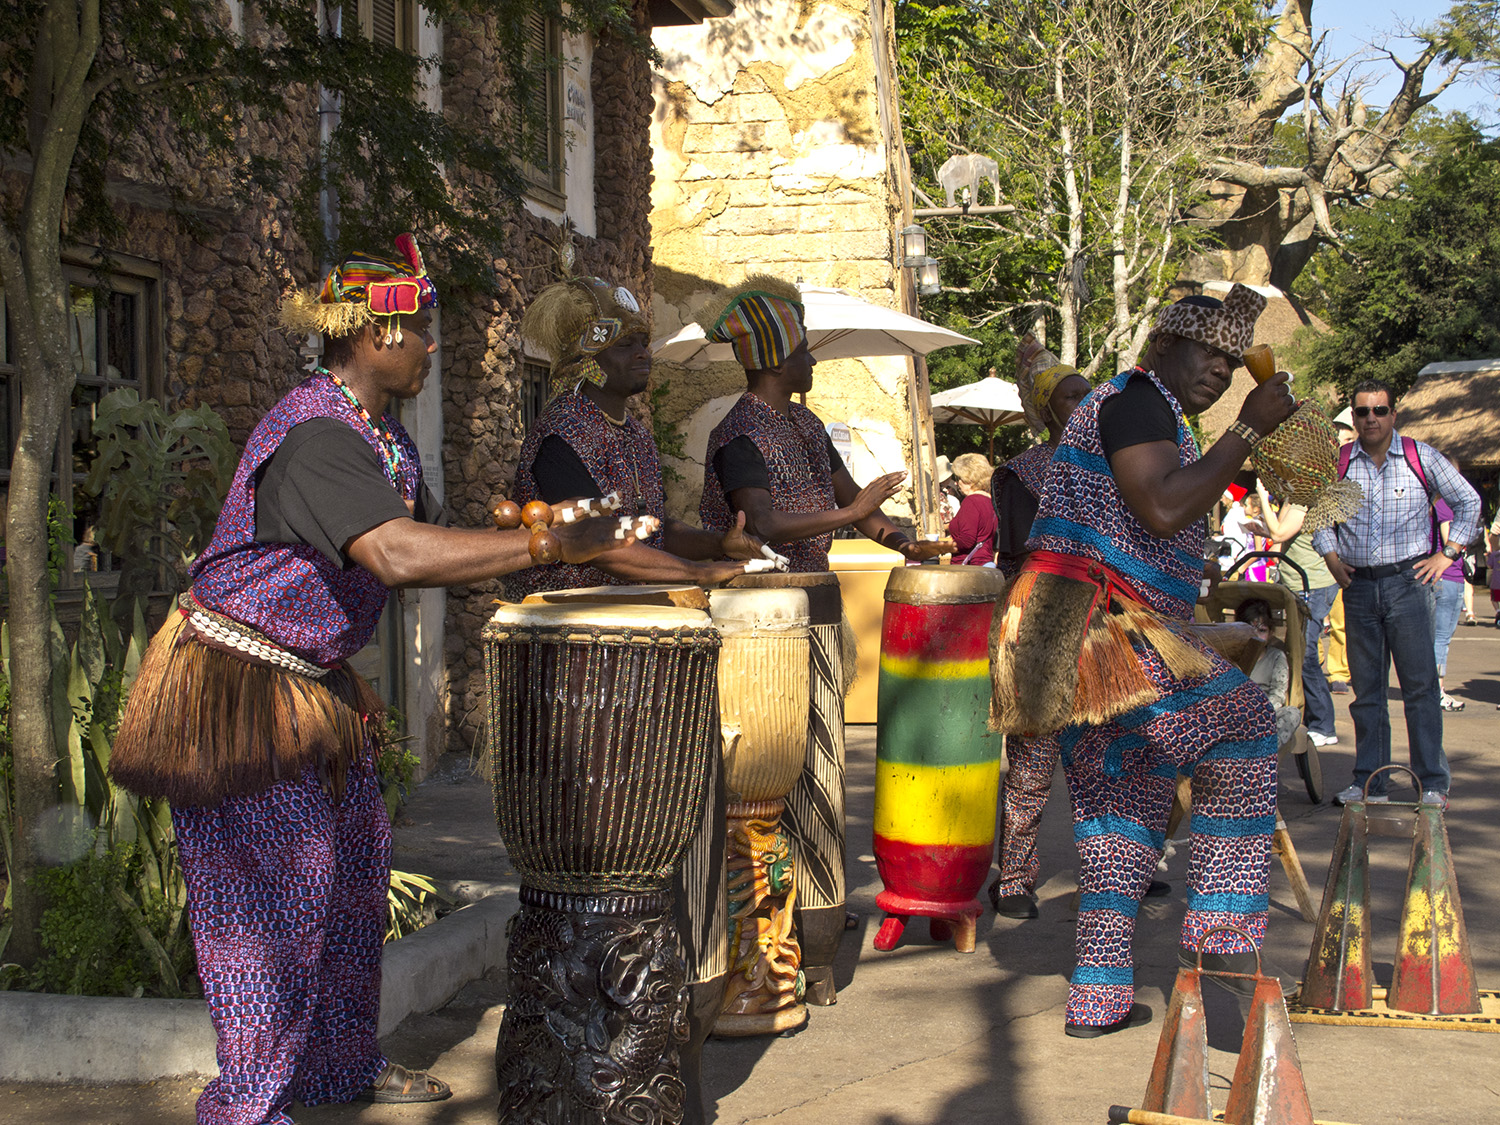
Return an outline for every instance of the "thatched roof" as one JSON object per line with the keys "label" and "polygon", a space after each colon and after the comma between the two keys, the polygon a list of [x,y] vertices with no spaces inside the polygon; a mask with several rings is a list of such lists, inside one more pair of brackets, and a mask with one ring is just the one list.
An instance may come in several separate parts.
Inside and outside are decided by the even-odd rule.
{"label": "thatched roof", "polygon": [[1465,471],[1500,465],[1500,358],[1481,360],[1429,364],[1420,371],[1416,383],[1398,403],[1397,428],[1402,434],[1426,442],[1460,464]]}
{"label": "thatched roof", "polygon": [[[1326,323],[1306,310],[1296,299],[1273,287],[1255,287],[1258,292],[1267,297],[1268,303],[1257,322],[1253,342],[1268,344],[1278,354],[1278,367],[1298,373],[1281,362],[1280,358],[1296,331],[1305,326],[1310,326],[1321,332],[1328,330]],[[1224,433],[1237,418],[1244,399],[1255,384],[1247,370],[1241,369],[1235,374],[1232,384],[1219,401],[1199,416],[1199,423],[1209,444]],[[1202,287],[1205,295],[1222,298],[1229,288],[1228,282],[1209,282]]]}

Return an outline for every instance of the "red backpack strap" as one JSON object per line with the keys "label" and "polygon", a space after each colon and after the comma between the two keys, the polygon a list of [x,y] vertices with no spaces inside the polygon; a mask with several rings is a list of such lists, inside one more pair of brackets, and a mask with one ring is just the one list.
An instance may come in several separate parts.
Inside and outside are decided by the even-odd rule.
{"label": "red backpack strap", "polygon": [[1338,479],[1344,479],[1347,475],[1354,445],[1352,442],[1341,445],[1338,456]]}

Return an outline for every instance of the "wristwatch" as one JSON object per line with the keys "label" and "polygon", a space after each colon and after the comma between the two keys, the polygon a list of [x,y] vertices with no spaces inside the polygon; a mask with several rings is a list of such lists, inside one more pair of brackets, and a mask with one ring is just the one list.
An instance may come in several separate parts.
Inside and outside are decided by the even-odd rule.
{"label": "wristwatch", "polygon": [[1444,557],[1451,561],[1457,560],[1462,552],[1460,548],[1450,543],[1442,547],[1442,553]]}

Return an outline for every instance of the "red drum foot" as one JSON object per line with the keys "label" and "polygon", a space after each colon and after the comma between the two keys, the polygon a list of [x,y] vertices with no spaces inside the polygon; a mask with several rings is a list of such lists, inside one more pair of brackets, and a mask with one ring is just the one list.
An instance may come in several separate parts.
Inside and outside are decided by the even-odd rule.
{"label": "red drum foot", "polygon": [[938,942],[945,942],[953,938],[953,928],[950,920],[933,917],[929,919],[929,933],[932,940]]}
{"label": "red drum foot", "polygon": [[894,949],[901,937],[907,922],[906,916],[886,915],[873,942],[874,948],[880,951],[890,951]]}

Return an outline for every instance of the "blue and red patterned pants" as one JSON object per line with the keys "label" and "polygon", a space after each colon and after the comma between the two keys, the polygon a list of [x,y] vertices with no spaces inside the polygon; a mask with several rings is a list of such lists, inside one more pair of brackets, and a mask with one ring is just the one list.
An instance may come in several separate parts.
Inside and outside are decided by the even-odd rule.
{"label": "blue and red patterned pants", "polygon": [[[1076,945],[1077,965],[1071,979],[1065,1019],[1071,1023],[1105,1025],[1127,1014],[1134,995],[1132,942],[1137,908],[1165,846],[1165,832],[1178,770],[1192,775],[1191,843],[1186,914],[1181,945],[1196,949],[1203,934],[1217,925],[1233,925],[1249,932],[1257,949],[1263,940],[1267,916],[1269,867],[1275,822],[1277,750],[1272,711],[1264,694],[1242,673],[1218,657],[1209,675],[1183,681],[1172,680],[1153,651],[1140,653],[1143,670],[1162,691],[1162,697],[1100,726],[1070,726],[1057,734],[1074,809],[1074,833],[1080,859],[1080,899]],[[1237,952],[1248,948],[1239,936],[1220,932],[1202,944],[1206,952]]]}
{"label": "blue and red patterned pants", "polygon": [[200,1125],[289,1125],[288,1107],[294,1099],[308,1105],[349,1100],[370,1084],[387,1063],[376,1042],[382,945],[386,925],[390,851],[390,824],[368,755],[350,766],[343,803],[335,807],[311,771],[252,797],[232,797],[211,808],[173,808],[173,821],[188,892],[188,908],[200,976],[217,1037],[219,1076],[208,1084],[196,1105]]}
{"label": "blue and red patterned pants", "polygon": [[1041,817],[1049,796],[1059,753],[1059,744],[1055,736],[1026,738],[1007,736],[1005,744],[1008,767],[1002,789],[1003,825],[999,856],[1000,872],[995,888],[995,895],[1006,896],[1032,892],[1036,886],[1039,870],[1037,839]]}

